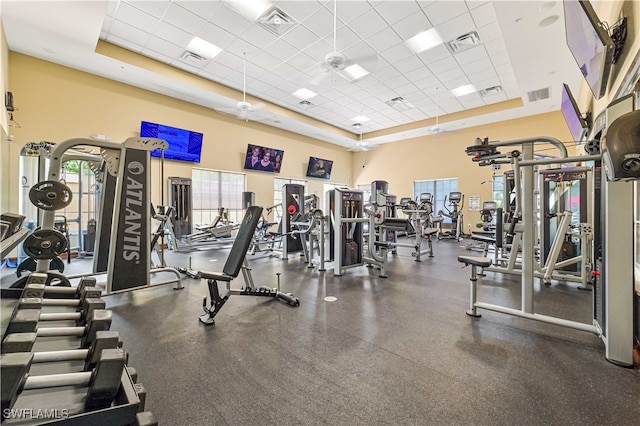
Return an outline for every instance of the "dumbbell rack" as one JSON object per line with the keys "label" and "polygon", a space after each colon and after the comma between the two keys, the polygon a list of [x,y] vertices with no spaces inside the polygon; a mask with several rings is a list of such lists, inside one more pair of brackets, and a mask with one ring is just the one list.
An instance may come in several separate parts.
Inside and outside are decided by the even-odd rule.
{"label": "dumbbell rack", "polygon": [[[91,326],[77,326],[87,314],[88,306],[95,304],[100,308],[104,307],[99,290],[91,285],[96,281],[91,279],[80,283],[74,296],[68,288],[56,289],[37,282],[42,274],[34,273],[30,278],[8,324],[2,343],[2,423],[9,425],[16,424],[27,425],[44,424],[87,425],[92,424],[115,425],[153,425],[157,423],[152,414],[144,411],[146,396],[144,385],[137,383],[137,375],[134,369],[124,364],[124,368],[112,370],[107,369],[112,375],[106,378],[112,383],[118,383],[107,394],[115,396],[92,409],[88,403],[88,386],[93,386],[98,367],[86,370],[89,357],[82,357],[83,347],[88,347],[87,336]],[[19,372],[20,383],[16,390],[10,383],[15,381],[15,369],[11,371],[8,360],[30,359],[25,375]],[[101,350],[100,359],[114,353],[128,359],[121,348]],[[37,323],[19,321],[34,312],[41,312]],[[116,332],[106,331],[117,346],[122,346]],[[102,317],[108,317],[108,324],[99,326],[103,329],[110,327],[110,311],[102,310]],[[69,320],[63,321],[58,318],[74,318],[75,327],[69,327]],[[64,329],[73,330],[65,336],[57,336]],[[84,330],[85,336],[78,332]],[[91,354],[89,347],[85,352]],[[24,349],[25,343],[29,350]]]}

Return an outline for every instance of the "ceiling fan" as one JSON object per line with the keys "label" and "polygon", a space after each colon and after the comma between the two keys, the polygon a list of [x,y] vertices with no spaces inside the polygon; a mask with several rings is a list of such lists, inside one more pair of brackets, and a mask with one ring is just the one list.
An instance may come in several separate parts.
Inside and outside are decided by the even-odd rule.
{"label": "ceiling fan", "polygon": [[[328,75],[337,74],[349,81],[355,81],[370,73],[376,68],[378,60],[377,55],[373,53],[361,56],[348,58],[344,53],[338,50],[337,45],[337,0],[334,0],[333,21],[333,50],[327,54],[320,65],[324,73],[314,82],[318,83]],[[362,49],[367,49],[366,44],[362,43]]]}
{"label": "ceiling fan", "polygon": [[447,128],[440,125],[439,120],[439,113],[438,96],[438,92],[439,88],[437,87],[436,86],[435,107],[435,125],[431,126],[428,131],[429,131],[429,134],[436,135],[452,131],[453,130],[447,129]]}
{"label": "ceiling fan", "polygon": [[264,107],[264,104],[260,103],[252,104],[246,100],[246,53],[243,52],[243,95],[242,100],[237,102],[235,108],[223,108],[217,109],[218,111],[235,116],[236,118],[246,120],[244,121],[249,121],[251,115],[252,115],[258,110]]}
{"label": "ceiling fan", "polygon": [[361,121],[360,123],[356,123],[360,130],[358,142],[353,146],[348,148],[348,151],[357,152],[365,152],[379,147],[379,145],[367,142],[362,140],[363,133],[362,129],[363,125]]}

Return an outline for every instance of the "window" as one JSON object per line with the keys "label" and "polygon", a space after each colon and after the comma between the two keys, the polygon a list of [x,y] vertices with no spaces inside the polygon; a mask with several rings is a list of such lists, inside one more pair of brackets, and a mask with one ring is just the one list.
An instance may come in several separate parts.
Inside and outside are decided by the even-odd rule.
{"label": "window", "polygon": [[223,206],[228,214],[229,220],[239,224],[242,220],[242,192],[246,191],[246,175],[241,173],[226,172],[213,170],[194,168],[192,171],[192,178],[193,224],[210,224],[218,214],[218,209]]}
{"label": "window", "polygon": [[504,175],[494,175],[492,181],[492,195],[493,199],[496,203],[497,208],[502,208],[504,201]]}
{"label": "window", "polygon": [[280,223],[282,215],[283,191],[283,186],[286,184],[299,184],[304,186],[304,191],[306,195],[307,189],[307,183],[305,180],[301,180],[282,178],[274,178],[274,207],[273,211],[274,215],[273,218],[273,222]]}
{"label": "window", "polygon": [[371,184],[368,185],[364,184],[362,185],[358,185],[357,188],[362,191],[363,191],[363,200],[365,204],[370,204],[371,202]]}
{"label": "window", "polygon": [[[440,179],[434,180],[414,181],[414,198],[419,204],[420,194],[425,193],[430,193],[434,202],[433,210],[436,215],[440,210],[447,212],[445,208],[445,196],[448,200],[449,193],[452,192],[458,191],[458,178],[453,178],[451,179]],[[451,220],[445,216],[444,223],[451,223]]]}

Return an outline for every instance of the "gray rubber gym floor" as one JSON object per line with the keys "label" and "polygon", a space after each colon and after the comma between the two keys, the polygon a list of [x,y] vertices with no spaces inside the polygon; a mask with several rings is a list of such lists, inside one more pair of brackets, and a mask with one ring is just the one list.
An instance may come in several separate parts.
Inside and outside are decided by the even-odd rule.
{"label": "gray rubber gym floor", "polygon": [[[377,271],[363,267],[348,270],[341,278],[306,267],[302,259],[283,260],[259,255],[249,257],[256,285],[276,286],[276,272],[281,272],[281,289],[299,296],[302,305],[295,309],[271,298],[232,296],[209,327],[198,323],[203,298],[207,293],[206,282],[183,278],[185,289],[177,291],[168,285],[105,297],[114,314],[113,330],[118,330],[130,355],[129,364],[136,368],[148,391],[147,406],[163,425],[371,425],[378,424],[411,425],[466,424],[491,425],[638,425],[640,421],[640,372],[615,366],[604,360],[604,345],[596,335],[484,311],[480,319],[467,317],[469,268],[460,269],[457,254],[478,255],[461,249],[461,244],[451,240],[434,243],[435,256],[418,263],[402,251],[388,261],[388,279],[377,278]],[[591,321],[591,294],[571,285],[556,283],[536,289],[536,311],[579,321]],[[520,302],[519,279],[489,273],[480,287],[480,300],[518,307]],[[188,266],[189,258],[194,269],[221,271],[228,251],[223,249],[182,254],[166,253],[169,266]],[[90,269],[91,260],[74,259],[67,269],[69,273]],[[3,270],[3,288],[13,281],[14,270]],[[14,302],[3,300],[3,326]],[[324,296],[335,296],[338,301],[326,302]],[[233,282],[237,288],[242,284],[241,277]]]}

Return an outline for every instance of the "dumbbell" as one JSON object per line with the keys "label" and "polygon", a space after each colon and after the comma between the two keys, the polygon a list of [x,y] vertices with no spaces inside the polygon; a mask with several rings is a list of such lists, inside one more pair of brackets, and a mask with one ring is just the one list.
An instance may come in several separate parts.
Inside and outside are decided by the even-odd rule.
{"label": "dumbbell", "polygon": [[47,273],[34,273],[30,274],[22,292],[21,298],[29,297],[33,297],[55,299],[65,299],[98,298],[102,296],[102,291],[96,287],[96,279],[93,277],[85,277],[81,279],[77,287],[63,287],[46,285],[47,277]]}
{"label": "dumbbell", "polygon": [[67,336],[76,336],[81,337],[81,348],[88,348],[95,339],[95,335],[97,331],[109,330],[112,322],[112,310],[96,309],[91,312],[91,315],[86,318],[86,325],[82,326],[68,327],[40,327],[39,321],[43,315],[39,309],[17,309],[12,319],[8,324],[5,336],[15,333],[35,333],[38,337]]}
{"label": "dumbbell", "polygon": [[87,387],[87,392],[84,405],[86,411],[91,411],[109,407],[119,390],[126,362],[126,357],[123,349],[104,349],[96,366],[93,370],[74,373],[55,374],[38,376],[30,376],[29,371],[35,354],[28,352],[2,354],[0,360],[2,374],[1,395],[2,412],[3,418],[10,408],[12,408],[19,394],[26,390],[41,389],[70,386]]}
{"label": "dumbbell", "polygon": [[[84,370],[88,370],[94,368],[100,357],[101,351],[105,349],[115,349],[121,347],[121,340],[117,331],[102,330],[96,332],[93,340],[88,348],[50,351],[44,351],[34,352],[33,363],[42,363],[62,361],[66,361],[85,360]],[[37,333],[14,333],[7,336],[2,342],[2,353],[32,352],[37,337]]]}

